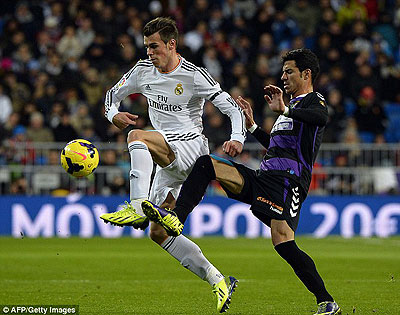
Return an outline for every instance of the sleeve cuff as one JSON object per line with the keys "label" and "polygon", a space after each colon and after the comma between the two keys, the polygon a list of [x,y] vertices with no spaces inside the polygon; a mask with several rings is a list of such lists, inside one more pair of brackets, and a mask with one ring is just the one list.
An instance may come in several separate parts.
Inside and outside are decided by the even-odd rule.
{"label": "sleeve cuff", "polygon": [[257,129],[258,125],[255,123],[247,130],[251,133],[252,133]]}
{"label": "sleeve cuff", "polygon": [[116,107],[112,106],[109,110],[107,114],[107,119],[112,123],[114,122],[112,121],[114,116],[119,113],[118,109]]}
{"label": "sleeve cuff", "polygon": [[244,136],[238,134],[235,134],[231,135],[231,136],[230,140],[234,140],[239,142],[243,144],[244,144],[245,138]]}
{"label": "sleeve cuff", "polygon": [[284,109],[283,115],[287,117],[289,116],[289,107],[287,106],[285,106],[285,111]]}

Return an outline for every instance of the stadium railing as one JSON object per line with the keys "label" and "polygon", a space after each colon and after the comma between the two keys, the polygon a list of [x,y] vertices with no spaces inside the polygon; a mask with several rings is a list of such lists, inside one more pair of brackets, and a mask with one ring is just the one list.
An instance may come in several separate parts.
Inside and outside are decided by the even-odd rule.
{"label": "stadium railing", "polygon": [[[100,164],[95,173],[84,179],[77,179],[68,175],[60,165],[60,153],[65,144],[55,142],[47,143],[17,142],[5,141],[0,148],[0,195],[15,194],[37,195],[42,194],[64,195],[73,192],[80,192],[91,195],[96,194],[104,195],[119,194],[127,194],[129,190],[129,156],[125,143],[95,143],[100,153]],[[317,195],[361,195],[394,194],[399,193],[400,171],[400,144],[330,144],[326,143],[321,146],[313,171],[310,194]],[[260,160],[266,151],[258,143],[246,143],[245,149],[249,151],[254,158]],[[107,151],[112,151],[111,160],[107,156]]]}

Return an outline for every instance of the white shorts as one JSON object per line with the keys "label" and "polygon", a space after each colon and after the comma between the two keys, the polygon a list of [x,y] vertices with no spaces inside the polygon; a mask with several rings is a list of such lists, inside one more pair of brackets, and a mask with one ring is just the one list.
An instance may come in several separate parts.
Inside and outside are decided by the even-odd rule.
{"label": "white shorts", "polygon": [[150,201],[160,206],[166,199],[169,192],[177,199],[181,186],[191,171],[195,162],[200,156],[209,154],[208,140],[204,135],[196,133],[188,133],[182,134],[170,132],[166,132],[157,130],[164,138],[174,153],[175,155],[175,160],[169,165],[163,168],[157,165],[155,174],[150,191]]}

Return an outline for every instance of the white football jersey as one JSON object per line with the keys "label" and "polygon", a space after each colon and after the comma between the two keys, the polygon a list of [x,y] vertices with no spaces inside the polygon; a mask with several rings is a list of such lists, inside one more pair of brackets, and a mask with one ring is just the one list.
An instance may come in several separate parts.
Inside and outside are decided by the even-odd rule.
{"label": "white football jersey", "polygon": [[105,114],[110,122],[117,113],[121,101],[131,94],[140,93],[147,98],[150,121],[156,130],[171,131],[181,133],[193,132],[201,134],[203,129],[202,118],[204,104],[206,99],[212,102],[223,113],[229,116],[232,128],[231,139],[244,143],[246,132],[243,113],[233,98],[227,93],[221,90],[219,83],[214,80],[205,68],[198,67],[187,61],[179,55],[180,61],[176,68],[167,73],[162,73],[154,66],[150,60],[140,60],[130,71],[126,73],[114,87],[107,91],[105,99]]}

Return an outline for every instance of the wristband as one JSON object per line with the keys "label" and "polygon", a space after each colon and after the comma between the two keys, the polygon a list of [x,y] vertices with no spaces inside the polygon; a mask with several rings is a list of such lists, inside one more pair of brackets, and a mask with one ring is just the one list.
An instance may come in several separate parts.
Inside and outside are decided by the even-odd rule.
{"label": "wristband", "polygon": [[287,117],[289,116],[289,107],[285,106],[285,111],[284,109],[283,115]]}
{"label": "wristband", "polygon": [[251,133],[252,133],[257,129],[258,125],[255,123],[247,130]]}

